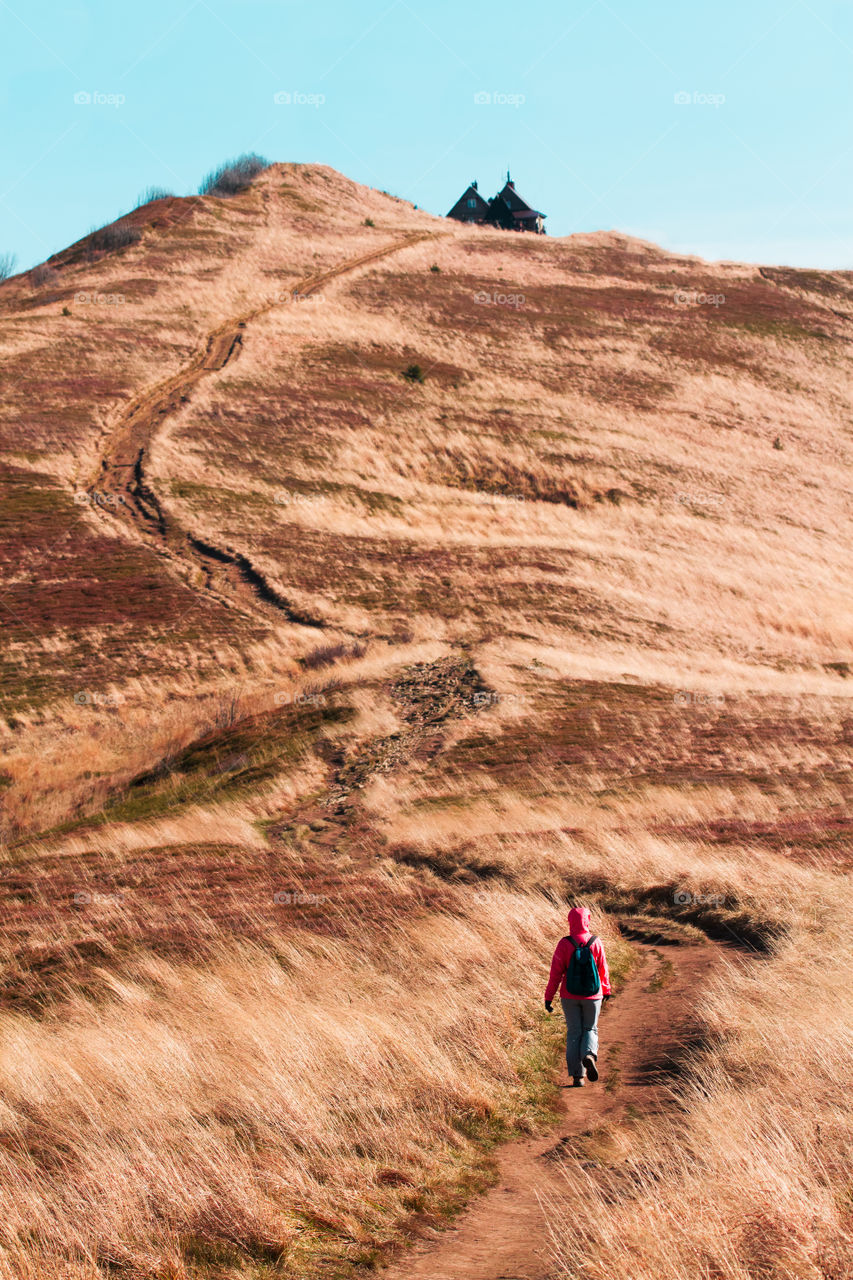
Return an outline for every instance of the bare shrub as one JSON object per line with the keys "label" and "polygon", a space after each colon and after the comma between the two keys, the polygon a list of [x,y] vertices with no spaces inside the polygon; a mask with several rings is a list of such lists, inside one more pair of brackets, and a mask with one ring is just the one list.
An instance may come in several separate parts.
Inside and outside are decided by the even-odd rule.
{"label": "bare shrub", "polygon": [[131,246],[139,242],[142,234],[140,228],[121,222],[117,222],[105,226],[94,233],[90,241],[90,250],[108,252]]}
{"label": "bare shrub", "polygon": [[55,284],[60,280],[60,274],[58,270],[46,264],[40,264],[31,271],[29,277],[32,285],[37,288],[41,288]]}
{"label": "bare shrub", "polygon": [[172,198],[174,197],[174,193],[165,188],[154,186],[149,186],[139,196],[136,203],[135,208],[139,208],[158,200]]}
{"label": "bare shrub", "polygon": [[0,255],[0,281],[6,280],[14,274],[17,259],[14,254],[7,252]]}
{"label": "bare shrub", "polygon": [[355,641],[351,646],[342,642],[319,647],[306,654],[302,660],[302,664],[306,669],[313,670],[332,665],[336,662],[345,658],[354,659],[361,658],[367,651],[367,643]]}
{"label": "bare shrub", "polygon": [[251,152],[229,161],[206,175],[199,188],[199,194],[226,197],[236,195],[248,188],[253,180],[262,172],[269,167],[269,161]]}

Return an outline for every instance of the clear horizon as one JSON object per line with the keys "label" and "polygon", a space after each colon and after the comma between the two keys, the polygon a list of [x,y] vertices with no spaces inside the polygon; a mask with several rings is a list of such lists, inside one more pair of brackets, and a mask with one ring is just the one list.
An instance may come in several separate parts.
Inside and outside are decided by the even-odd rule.
{"label": "clear horizon", "polygon": [[569,6],[547,2],[522,15],[515,6],[476,3],[463,10],[446,0],[421,5],[395,0],[348,6],[337,0],[309,9],[290,0],[193,0],[177,8],[163,0],[136,11],[97,0],[73,7],[44,0],[0,0],[6,71],[0,92],[6,119],[6,180],[0,180],[0,254],[13,253],[22,271],[130,209],[149,185],[191,195],[207,170],[244,151],[258,151],[272,161],[327,164],[356,180],[401,196],[443,216],[473,178],[492,195],[510,168],[521,195],[546,213],[549,235],[613,229],[704,258],[842,269],[853,268],[853,183],[848,160],[853,6],[840,0],[798,0],[782,10],[767,0],[745,7],[723,0],[711,13],[653,0],[640,15],[626,0],[594,0]]}

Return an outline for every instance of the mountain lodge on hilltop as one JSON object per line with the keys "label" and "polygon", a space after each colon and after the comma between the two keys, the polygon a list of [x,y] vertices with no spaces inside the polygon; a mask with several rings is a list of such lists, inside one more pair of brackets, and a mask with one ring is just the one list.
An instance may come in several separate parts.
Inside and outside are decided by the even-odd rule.
{"label": "mountain lodge on hilltop", "polygon": [[498,194],[487,201],[479,193],[477,181],[473,181],[446,216],[462,222],[496,226],[506,230],[529,231],[539,234],[545,234],[544,222],[546,215],[530,206],[517,192],[508,171],[506,184]]}

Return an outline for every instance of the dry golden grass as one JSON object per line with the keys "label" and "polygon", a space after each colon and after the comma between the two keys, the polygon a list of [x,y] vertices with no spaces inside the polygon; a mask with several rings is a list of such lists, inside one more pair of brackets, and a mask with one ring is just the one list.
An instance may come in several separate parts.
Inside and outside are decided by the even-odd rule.
{"label": "dry golden grass", "polygon": [[[549,1207],[558,1273],[574,1280],[849,1280],[851,1270],[850,1106],[850,803],[853,798],[849,561],[850,277],[702,263],[611,233],[556,241],[453,226],[316,166],[275,166],[241,198],[179,204],[171,226],[146,226],[141,244],[95,262],[64,255],[57,284],[38,293],[24,277],[0,287],[4,344],[0,526],[7,642],[0,667],[4,927],[0,935],[0,1275],[5,1280],[230,1280],[340,1276],[406,1236],[418,1214],[440,1218],[487,1178],[483,1147],[515,1126],[544,1123],[555,1046],[536,1009],[567,898],[596,906],[618,969],[629,963],[615,924],[620,914],[670,916],[752,953],[696,995],[701,1044],[682,1065],[668,1116],[626,1126],[596,1169],[568,1168],[567,1201]],[[126,405],[185,364],[225,320],[252,312],[238,357],[194,384],[147,443],[144,472],[179,538],[80,498]],[[186,536],[242,554],[296,614],[290,618],[190,553]],[[440,236],[328,281],[314,302],[291,300],[296,282],[423,230]],[[676,301],[682,291],[727,296],[719,308]],[[427,373],[422,385],[400,376],[414,362]]]}
{"label": "dry golden grass", "polygon": [[299,929],[279,939],[277,953],[225,941],[204,967],[176,966],[151,955],[112,977],[109,997],[96,1006],[79,994],[69,996],[58,1016],[39,1021],[3,1014],[1,1071],[4,1106],[2,1272],[6,1276],[55,1275],[61,1258],[77,1257],[63,1274],[88,1277],[109,1260],[135,1274],[195,1275],[193,1265],[281,1258],[286,1273],[323,1274],[323,1262],[369,1255],[371,1246],[391,1237],[401,1214],[441,1202],[455,1178],[476,1173],[477,1137],[498,1133],[502,1125],[541,1117],[536,1019],[530,1013],[539,984],[535,961],[552,913],[548,904],[497,890],[481,894],[475,904],[457,894],[452,911],[391,917],[380,934],[363,934],[361,940],[315,939]]}
{"label": "dry golden grass", "polygon": [[573,1162],[566,1166],[566,1198],[547,1206],[557,1274],[567,1280],[647,1280],[679,1280],[685,1276],[714,1276],[724,1280],[750,1280],[754,1277],[844,1280],[853,1263],[853,1207],[850,1178],[853,1116],[847,1083],[853,1064],[850,1029],[853,1012],[853,949],[849,941],[850,892],[836,888],[834,904],[817,894],[804,904],[823,917],[811,927],[799,927],[784,953],[750,970],[721,977],[700,1005],[711,1047],[694,1056],[677,1091],[679,1108],[672,1118],[639,1127],[628,1156],[586,1172]]}

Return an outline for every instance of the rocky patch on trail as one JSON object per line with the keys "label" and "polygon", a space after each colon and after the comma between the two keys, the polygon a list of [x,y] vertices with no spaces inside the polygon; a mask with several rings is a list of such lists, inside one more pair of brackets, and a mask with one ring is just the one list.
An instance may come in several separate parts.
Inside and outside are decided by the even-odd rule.
{"label": "rocky patch on trail", "polygon": [[403,718],[410,724],[428,725],[441,723],[450,717],[478,711],[484,706],[483,696],[491,692],[470,661],[450,658],[436,662],[416,664],[406,670],[391,686],[392,697],[401,706]]}
{"label": "rocky patch on trail", "polygon": [[359,742],[328,741],[318,747],[332,773],[326,793],[306,808],[296,811],[270,829],[271,836],[311,845],[323,845],[327,854],[330,849],[350,845],[355,830],[359,832],[359,843],[370,846],[370,829],[358,807],[356,795],[375,775],[388,774],[413,761],[429,761],[441,751],[449,723],[484,710],[489,705],[491,692],[469,659],[452,657],[433,662],[413,664],[387,687],[402,725],[400,729],[389,735]]}
{"label": "rocky patch on trail", "polygon": [[411,760],[429,761],[440,751],[444,740],[442,729],[448,721],[481,711],[486,705],[489,691],[476,669],[467,659],[448,658],[432,663],[420,663],[406,669],[390,686],[391,697],[398,708],[403,727],[390,735],[360,744],[355,754],[349,757],[345,747],[335,745],[326,757],[335,768],[334,780],[328,794],[327,804],[333,808],[346,802],[353,792],[362,788],[372,776],[388,773]]}

